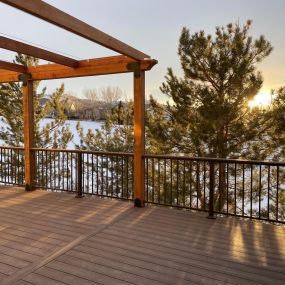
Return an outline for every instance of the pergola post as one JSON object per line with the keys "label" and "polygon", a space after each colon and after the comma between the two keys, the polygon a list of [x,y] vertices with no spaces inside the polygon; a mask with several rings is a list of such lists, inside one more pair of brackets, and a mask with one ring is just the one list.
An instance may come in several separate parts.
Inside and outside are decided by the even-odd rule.
{"label": "pergola post", "polygon": [[31,150],[34,146],[34,121],[33,98],[33,81],[66,78],[112,74],[117,74],[130,72],[134,72],[134,183],[133,181],[135,206],[144,207],[145,197],[145,175],[144,170],[145,132],[144,120],[145,104],[145,71],[150,70],[157,62],[148,55],[105,33],[60,10],[44,1],[34,0],[0,0],[0,2],[4,3],[64,29],[70,32],[121,54],[117,56],[99,58],[95,59],[77,60],[21,42],[10,39],[6,37],[0,36],[0,48],[9,50],[54,62],[55,64],[44,64],[37,66],[23,66],[18,64],[0,60],[0,83],[6,83],[22,81],[23,85],[22,91],[23,95],[24,127],[25,176],[26,190],[32,190],[34,186],[36,167],[35,152]]}
{"label": "pergola post", "polygon": [[145,72],[141,70],[138,62],[137,66],[134,71],[134,191],[135,207],[143,207],[145,199],[144,195],[145,193],[145,178],[144,159],[143,157],[145,149],[145,126],[144,122],[145,112]]}
{"label": "pergola post", "polygon": [[33,94],[33,82],[30,78],[28,74],[22,74],[19,79],[23,82],[22,90],[23,98],[24,125],[24,143],[25,165],[25,187],[26,191],[32,190],[34,189],[35,169],[35,153],[30,149],[34,147],[34,117]]}

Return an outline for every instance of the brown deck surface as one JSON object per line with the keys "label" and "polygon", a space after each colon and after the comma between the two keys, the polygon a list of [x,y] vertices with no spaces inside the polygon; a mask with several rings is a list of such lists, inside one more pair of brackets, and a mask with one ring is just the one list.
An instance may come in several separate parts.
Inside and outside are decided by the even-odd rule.
{"label": "brown deck surface", "polygon": [[21,285],[42,284],[55,285],[72,284],[76,285],[87,284],[245,284],[268,284],[272,285],[285,284],[285,227],[229,218],[221,218],[214,220],[205,219],[205,214],[200,214],[153,206],[135,210],[130,203],[116,200],[93,198],[75,199],[73,194],[48,192],[44,191],[25,192],[20,188],[1,187],[0,193],[0,285],[14,284]]}

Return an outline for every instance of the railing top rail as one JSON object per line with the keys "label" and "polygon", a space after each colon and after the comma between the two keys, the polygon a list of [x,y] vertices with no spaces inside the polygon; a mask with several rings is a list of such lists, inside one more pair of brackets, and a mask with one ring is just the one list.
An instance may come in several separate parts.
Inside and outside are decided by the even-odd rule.
{"label": "railing top rail", "polygon": [[231,159],[220,158],[204,157],[193,157],[182,155],[184,156],[176,155],[160,155],[146,154],[142,156],[145,158],[149,158],[164,159],[183,160],[196,161],[211,162],[209,161],[220,163],[230,163],[239,164],[258,165],[279,166],[284,166],[285,168],[285,162],[264,161],[252,160]]}
{"label": "railing top rail", "polygon": [[20,147],[10,146],[0,146],[0,149],[4,149],[19,150],[24,150],[24,147]]}
{"label": "railing top rail", "polygon": [[[199,161],[210,162],[210,161],[218,163],[229,163],[240,164],[257,165],[280,166],[285,167],[285,162],[267,161],[253,160],[231,159],[222,158],[202,157],[192,157],[185,155],[162,155],[150,154],[146,154],[142,157],[146,158],[167,159],[180,160]],[[133,157],[134,153],[116,152],[92,151],[88,150],[68,149],[60,149],[38,148],[31,148],[32,151],[40,151],[55,152],[76,153],[100,155],[121,156],[126,156]],[[24,147],[8,146],[0,146],[0,150],[1,149],[24,150]]]}
{"label": "railing top rail", "polygon": [[31,148],[32,151],[39,151],[56,152],[74,153],[91,154],[99,155],[120,156],[128,156],[132,157],[133,155],[133,153],[115,152],[94,151],[87,150],[69,149],[58,149],[40,148]]}

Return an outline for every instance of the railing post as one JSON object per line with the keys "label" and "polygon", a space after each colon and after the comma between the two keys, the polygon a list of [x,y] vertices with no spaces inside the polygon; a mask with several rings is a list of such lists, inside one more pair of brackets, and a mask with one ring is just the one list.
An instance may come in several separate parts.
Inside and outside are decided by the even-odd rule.
{"label": "railing post", "polygon": [[83,184],[82,173],[82,154],[81,152],[77,152],[77,193],[76,198],[82,198],[84,196],[83,193],[83,187],[82,182]]}
{"label": "railing post", "polygon": [[35,153],[30,149],[34,147],[34,117],[33,94],[33,82],[29,74],[20,74],[19,79],[23,83],[22,87],[23,101],[24,125],[24,143],[25,165],[25,187],[26,191],[32,190],[34,189],[35,171],[36,167],[35,162]]}
{"label": "railing post", "polygon": [[211,219],[215,219],[214,212],[214,197],[215,179],[215,163],[214,161],[210,161],[209,163],[210,165],[210,169],[209,186],[209,214],[207,218]]}

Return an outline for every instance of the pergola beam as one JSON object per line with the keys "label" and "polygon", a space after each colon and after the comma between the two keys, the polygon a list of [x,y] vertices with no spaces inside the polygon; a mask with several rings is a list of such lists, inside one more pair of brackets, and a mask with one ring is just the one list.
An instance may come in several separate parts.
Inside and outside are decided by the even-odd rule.
{"label": "pergola beam", "polygon": [[[130,67],[131,64],[137,62],[132,59],[125,56],[116,56],[110,57],[86,60],[79,61],[79,66],[76,68],[71,68],[56,64],[50,64],[34,66],[27,67],[27,73],[31,74],[33,80],[45,80],[54,79],[69,78],[89,76],[103,75],[125,73],[131,72],[133,71]],[[0,83],[6,83],[19,81],[18,80],[19,73],[15,72],[3,71],[0,70]],[[158,61],[151,59],[147,59],[140,62],[140,71],[146,71],[151,69]]]}
{"label": "pergola beam", "polygon": [[77,67],[78,65],[78,61],[68,57],[55,53],[30,45],[14,40],[1,36],[0,37],[0,48],[1,48],[16,52],[21,53],[49,61],[59,64],[71,67]]}
{"label": "pergola beam", "polygon": [[0,0],[0,2],[7,4],[30,14],[53,24],[71,32],[89,40],[119,53],[130,57],[136,60],[142,60],[146,58],[150,58],[149,56],[141,52],[113,37],[64,12],[40,0]]}
{"label": "pergola beam", "polygon": [[27,73],[27,67],[22,65],[17,64],[4,61],[0,60],[0,69],[3,69],[15,72],[22,73]]}

